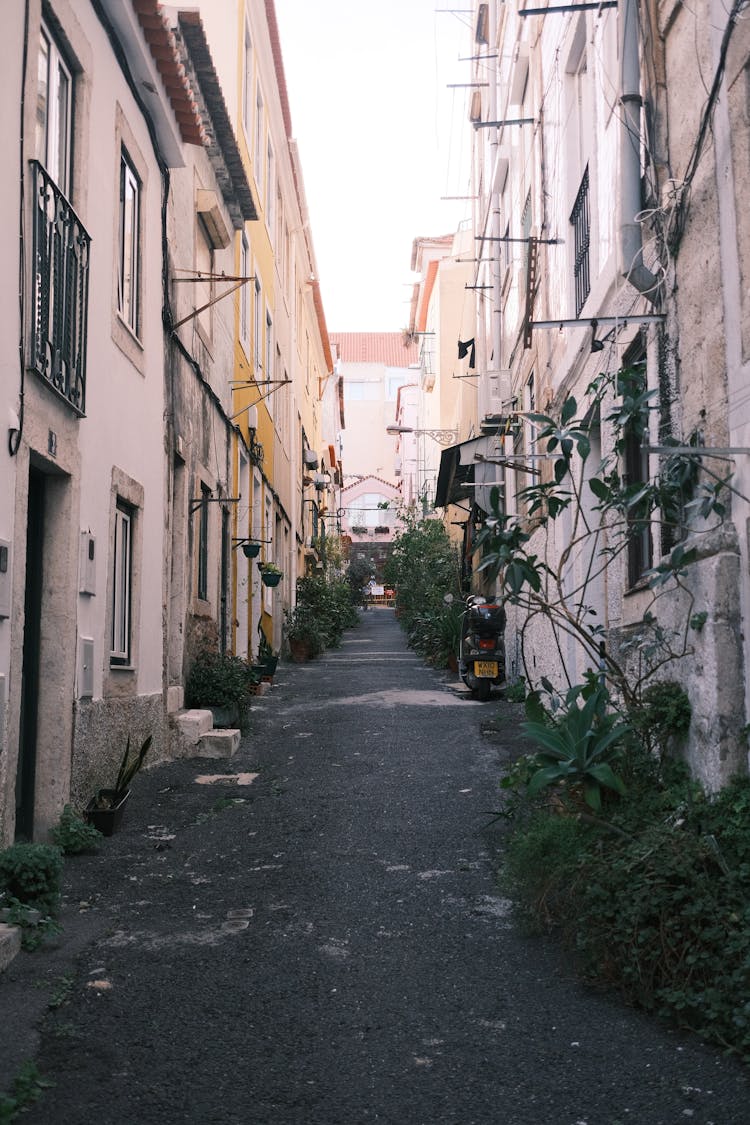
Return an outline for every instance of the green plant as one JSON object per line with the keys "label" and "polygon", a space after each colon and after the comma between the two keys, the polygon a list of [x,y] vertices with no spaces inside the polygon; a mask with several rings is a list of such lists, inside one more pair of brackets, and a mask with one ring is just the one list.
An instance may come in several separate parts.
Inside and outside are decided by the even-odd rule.
{"label": "green plant", "polygon": [[127,792],[133,779],[143,766],[147,754],[152,744],[153,736],[149,734],[143,742],[138,752],[130,757],[130,736],[128,736],[125,752],[119,769],[114,788],[115,798],[119,799]]}
{"label": "green plant", "polygon": [[[664,438],[665,443],[696,449],[663,456],[656,479],[631,479],[622,475],[623,462],[634,443],[643,444],[656,391],[648,388],[644,363],[616,371],[603,373],[589,385],[582,408],[572,396],[566,398],[555,415],[532,412],[523,415],[540,450],[550,458],[550,468],[519,493],[516,514],[506,513],[499,488],[490,491],[490,511],[472,546],[481,556],[478,570],[499,583],[502,596],[524,622],[518,632],[523,672],[528,683],[535,687],[534,663],[526,649],[539,635],[531,625],[537,618],[561,655],[572,641],[582,662],[598,669],[608,687],[628,711],[638,707],[644,687],[673,662],[692,654],[692,635],[703,626],[703,615],[695,612],[695,594],[687,577],[699,556],[698,537],[717,530],[726,516],[725,493],[731,491],[730,476],[717,475],[701,456],[697,433],[681,441]],[[607,633],[601,619],[601,591],[606,573],[616,564],[622,569],[632,547],[639,544],[647,532],[661,545],[662,559],[639,576],[646,602],[641,620],[629,626],[627,643],[605,644]],[[605,425],[612,437],[608,452],[594,465],[592,454]],[[671,618],[677,603],[680,615],[676,625],[659,621],[659,610],[669,602]],[[564,515],[566,524],[560,551],[549,550],[550,540],[561,540],[553,524]]]}
{"label": "green plant", "polygon": [[516,703],[522,703],[526,700],[527,690],[526,682],[523,676],[519,676],[513,683],[508,684],[505,690],[504,695],[507,702]]}
{"label": "green plant", "polygon": [[[513,822],[502,878],[522,917],[536,928],[554,929],[576,953],[580,970],[592,982],[617,989],[625,998],[750,1060],[750,778],[737,779],[713,798],[703,792],[681,763],[661,761],[635,745],[626,758],[628,792],[610,811],[608,820],[569,814],[559,806],[542,806],[535,798]],[[520,794],[528,766],[519,764],[514,792]]]}
{"label": "green plant", "polygon": [[234,704],[242,705],[247,699],[251,686],[258,681],[250,665],[240,657],[227,654],[220,654],[204,648],[195,658],[187,678],[185,693],[187,706],[195,708],[208,707],[223,707]]}
{"label": "green plant", "polygon": [[310,655],[316,656],[326,648],[337,646],[345,629],[355,626],[359,620],[356,610],[352,587],[346,579],[332,574],[325,574],[318,576],[309,576],[298,579],[296,591],[296,606],[285,614],[285,634],[287,641],[304,643],[310,650]]}
{"label": "green plant", "polygon": [[70,805],[66,805],[63,810],[58,825],[53,828],[51,833],[53,841],[66,855],[80,854],[89,851],[96,850],[102,838],[101,833],[91,825],[85,822],[73,809]]}
{"label": "green plant", "polygon": [[[418,518],[410,513],[402,513],[401,518],[402,529],[394,536],[392,552],[383,569],[383,582],[395,590],[396,613],[412,647],[436,663],[445,663],[448,653],[456,653],[460,615],[461,564],[458,552],[441,521],[435,518]],[[451,606],[445,600],[446,595],[454,595],[454,602]]]}
{"label": "green plant", "polygon": [[44,844],[19,842],[0,852],[0,891],[4,891],[6,895],[24,905],[38,910],[44,915],[54,915],[58,907],[63,860],[63,853],[59,847]]}
{"label": "green plant", "polygon": [[673,681],[658,681],[646,687],[642,694],[639,705],[631,710],[630,717],[636,730],[649,749],[659,749],[662,753],[666,751],[672,742],[681,740],[687,735],[690,725],[692,713],[690,699],[681,685]]}
{"label": "green plant", "polygon": [[39,1100],[46,1088],[50,1088],[55,1084],[43,1078],[33,1060],[27,1060],[21,1068],[13,1083],[11,1094],[0,1094],[0,1125],[8,1125],[17,1120],[18,1115]]}
{"label": "green plant", "polygon": [[281,575],[283,572],[279,566],[272,562],[260,562],[258,565],[263,574],[277,574]]}
{"label": "green plant", "polygon": [[621,721],[620,716],[608,710],[610,702],[609,692],[603,685],[590,681],[586,684],[573,686],[566,694],[558,713],[544,712],[537,695],[527,698],[527,713],[530,717],[523,728],[541,748],[537,755],[539,768],[534,771],[528,783],[528,792],[531,797],[547,786],[563,786],[567,793],[581,793],[586,804],[597,813],[602,808],[602,788],[624,794],[625,788],[622,779],[612,768],[622,754],[623,739],[632,729],[629,723]]}

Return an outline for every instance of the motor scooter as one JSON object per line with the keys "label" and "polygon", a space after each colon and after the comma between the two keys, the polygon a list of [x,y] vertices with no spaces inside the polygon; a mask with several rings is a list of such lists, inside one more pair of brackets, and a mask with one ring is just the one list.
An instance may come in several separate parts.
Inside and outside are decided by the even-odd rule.
{"label": "motor scooter", "polygon": [[459,653],[459,673],[464,682],[478,700],[484,702],[490,699],[491,686],[501,684],[505,678],[505,661],[504,632],[506,617],[504,608],[495,602],[480,595],[469,595],[466,601],[466,608],[462,617]]}

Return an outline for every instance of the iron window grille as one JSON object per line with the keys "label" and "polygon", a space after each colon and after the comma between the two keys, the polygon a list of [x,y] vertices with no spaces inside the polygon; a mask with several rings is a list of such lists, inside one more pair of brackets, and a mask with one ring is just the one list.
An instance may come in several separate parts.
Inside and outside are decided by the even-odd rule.
{"label": "iron window grille", "polygon": [[90,253],[90,237],[69,202],[39,162],[32,161],[33,196],[32,269],[32,318],[30,367],[82,417],[85,412],[87,321]]}
{"label": "iron window grille", "polygon": [[590,292],[590,212],[589,171],[587,166],[582,179],[570,217],[570,222],[574,229],[574,264],[575,316],[579,315]]}

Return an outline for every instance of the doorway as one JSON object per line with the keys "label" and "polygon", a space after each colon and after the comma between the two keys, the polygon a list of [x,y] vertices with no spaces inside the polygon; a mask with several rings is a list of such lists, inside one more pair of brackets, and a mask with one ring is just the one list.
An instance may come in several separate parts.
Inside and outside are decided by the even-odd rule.
{"label": "doorway", "polygon": [[33,839],[34,824],[37,745],[44,551],[45,477],[38,469],[30,468],[28,493],[24,640],[22,659],[20,731],[16,783],[16,812],[15,833],[16,839]]}

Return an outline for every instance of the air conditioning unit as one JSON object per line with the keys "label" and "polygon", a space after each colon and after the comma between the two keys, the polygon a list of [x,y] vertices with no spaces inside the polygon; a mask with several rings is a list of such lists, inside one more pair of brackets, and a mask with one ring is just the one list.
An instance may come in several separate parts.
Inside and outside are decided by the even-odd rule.
{"label": "air conditioning unit", "polygon": [[510,369],[495,369],[486,371],[480,382],[478,401],[480,419],[489,416],[507,415],[512,404],[511,383],[511,374]]}

